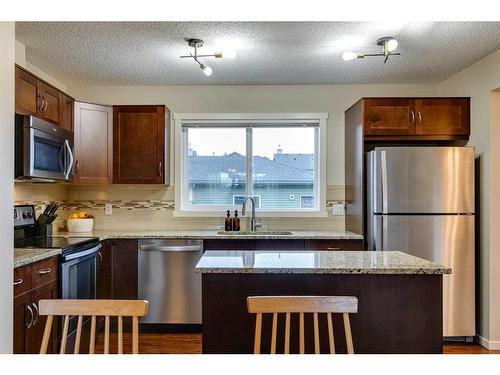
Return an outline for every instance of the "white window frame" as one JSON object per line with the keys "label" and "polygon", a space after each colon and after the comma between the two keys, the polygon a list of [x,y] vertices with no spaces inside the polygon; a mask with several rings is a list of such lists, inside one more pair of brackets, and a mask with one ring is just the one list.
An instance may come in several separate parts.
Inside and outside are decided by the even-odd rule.
{"label": "white window frame", "polygon": [[[174,148],[173,152],[175,169],[172,181],[175,188],[175,208],[173,215],[177,217],[218,217],[228,209],[242,209],[238,206],[221,205],[221,207],[212,205],[208,206],[197,206],[193,208],[186,207],[182,197],[187,195],[187,184],[182,184],[187,167],[188,149],[182,130],[184,124],[193,125],[199,123],[200,127],[216,124],[222,128],[227,122],[228,126],[232,124],[268,124],[272,126],[297,122],[318,123],[318,130],[315,141],[315,165],[317,165],[316,183],[318,202],[314,209],[284,210],[272,210],[258,209],[258,217],[328,217],[326,207],[326,164],[327,150],[326,146],[328,113],[173,113],[174,128]],[[251,167],[251,159],[252,137],[247,137],[247,193],[250,187],[248,179],[252,172]],[[247,132],[252,130],[247,127]]]}

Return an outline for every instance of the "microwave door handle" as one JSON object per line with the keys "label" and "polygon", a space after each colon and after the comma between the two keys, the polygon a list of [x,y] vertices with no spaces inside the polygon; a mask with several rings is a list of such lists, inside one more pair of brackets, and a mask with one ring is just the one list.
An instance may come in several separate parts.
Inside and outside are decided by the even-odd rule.
{"label": "microwave door handle", "polygon": [[68,179],[73,167],[74,161],[74,159],[72,151],[70,146],[68,140],[65,140],[64,143],[67,149],[69,157],[69,164],[65,172],[65,179]]}

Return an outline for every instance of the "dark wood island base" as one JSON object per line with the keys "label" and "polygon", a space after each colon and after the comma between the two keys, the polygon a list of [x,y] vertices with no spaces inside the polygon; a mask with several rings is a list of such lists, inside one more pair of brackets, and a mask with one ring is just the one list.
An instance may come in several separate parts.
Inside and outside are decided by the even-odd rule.
{"label": "dark wood island base", "polygon": [[[357,314],[351,314],[351,324],[355,353],[363,354],[406,353],[442,353],[442,274],[348,274],[272,273],[202,273],[202,305],[203,353],[218,354],[241,354],[253,352],[255,317],[247,312],[246,298],[250,296],[267,295],[312,295],[357,296],[359,305]],[[346,353],[346,344],[341,316],[334,316],[335,345],[337,353]],[[312,314],[305,314],[306,353],[312,353],[314,348]],[[272,314],[263,318],[262,352],[269,352]],[[291,353],[298,353],[298,316],[291,316]],[[320,314],[320,318],[321,352],[328,353],[328,335],[321,332],[326,332],[326,317]],[[278,330],[277,353],[283,353],[284,329],[284,318],[278,321]]]}

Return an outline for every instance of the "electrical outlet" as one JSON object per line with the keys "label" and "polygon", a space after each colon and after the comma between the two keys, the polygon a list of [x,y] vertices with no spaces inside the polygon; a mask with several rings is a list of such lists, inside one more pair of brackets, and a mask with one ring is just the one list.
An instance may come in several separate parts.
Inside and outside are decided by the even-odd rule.
{"label": "electrical outlet", "polygon": [[345,208],[343,203],[336,203],[332,205],[332,214],[335,215],[344,215],[345,213]]}
{"label": "electrical outlet", "polygon": [[105,206],[105,215],[112,215],[112,204],[110,203],[106,203]]}

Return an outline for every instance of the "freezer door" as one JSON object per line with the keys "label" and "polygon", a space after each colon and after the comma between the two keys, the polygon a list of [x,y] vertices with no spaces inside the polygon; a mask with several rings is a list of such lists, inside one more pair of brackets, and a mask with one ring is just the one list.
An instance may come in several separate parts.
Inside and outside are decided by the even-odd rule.
{"label": "freezer door", "polygon": [[368,176],[371,177],[368,188],[368,200],[372,202],[374,213],[474,213],[474,148],[470,147],[380,147],[371,152],[368,158]]}
{"label": "freezer door", "polygon": [[436,215],[432,216],[416,215],[409,216],[389,215],[375,215],[373,225],[379,236],[377,240],[377,250],[396,250],[405,252],[452,268],[452,275],[443,275],[443,336],[475,336],[475,302],[474,249],[474,215]]}

